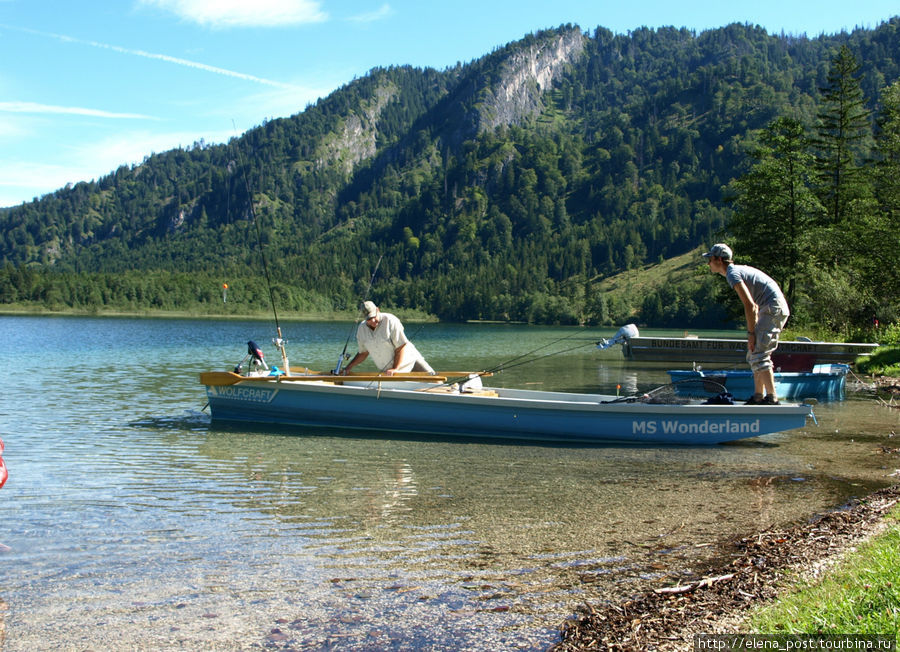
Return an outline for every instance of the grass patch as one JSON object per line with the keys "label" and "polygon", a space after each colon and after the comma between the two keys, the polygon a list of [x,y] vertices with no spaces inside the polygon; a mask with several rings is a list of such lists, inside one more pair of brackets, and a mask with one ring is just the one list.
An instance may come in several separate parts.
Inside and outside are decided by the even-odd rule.
{"label": "grass patch", "polygon": [[900,376],[900,346],[883,346],[878,348],[869,356],[860,357],[855,363],[857,370],[862,373],[872,375],[895,376]]}
{"label": "grass patch", "polygon": [[634,296],[641,298],[665,285],[680,284],[710,276],[700,255],[703,248],[697,248],[687,253],[659,262],[632,269],[626,270],[600,280],[596,285],[595,290],[611,296],[619,295],[623,298]]}
{"label": "grass patch", "polygon": [[795,588],[772,604],[752,611],[748,622],[751,632],[770,634],[812,634],[816,635],[855,634],[888,635],[900,639],[900,550],[900,509],[895,508],[886,518],[890,521],[888,530],[864,543],[858,550],[850,554],[822,578],[812,582],[802,582]]}

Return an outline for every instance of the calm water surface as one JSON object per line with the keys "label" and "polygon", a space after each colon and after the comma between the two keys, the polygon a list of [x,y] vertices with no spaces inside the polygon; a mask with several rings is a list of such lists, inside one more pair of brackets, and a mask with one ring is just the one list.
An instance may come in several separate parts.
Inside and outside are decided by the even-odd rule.
{"label": "calm water surface", "polygon": [[[818,426],[712,448],[559,447],[468,441],[393,439],[211,427],[197,376],[202,370],[230,368],[244,356],[247,339],[255,339],[275,363],[271,323],[230,321],[1,317],[0,427],[10,479],[0,493],[0,647],[7,650],[155,649],[542,650],[558,640],[557,627],[584,601],[599,602],[688,577],[733,537],[804,519],[893,482],[900,460],[881,449],[897,447],[898,414],[859,394],[816,408]],[[627,364],[618,350],[598,352],[592,343],[613,331],[478,325],[409,325],[407,329],[434,367],[483,369],[512,361],[490,384],[581,391],[643,391],[668,382],[666,367]],[[350,324],[282,323],[293,364],[333,368]],[[518,367],[516,357],[543,347],[527,359],[564,351]]]}

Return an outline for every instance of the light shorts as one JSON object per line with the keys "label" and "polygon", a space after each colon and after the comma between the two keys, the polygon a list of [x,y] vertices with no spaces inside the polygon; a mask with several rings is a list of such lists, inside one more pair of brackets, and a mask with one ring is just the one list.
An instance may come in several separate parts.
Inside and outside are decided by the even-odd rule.
{"label": "light shorts", "polygon": [[781,306],[775,305],[761,309],[757,322],[754,327],[756,340],[753,352],[748,351],[746,358],[751,368],[754,373],[772,368],[771,354],[777,349],[779,335],[787,321],[789,314],[786,310],[782,310]]}
{"label": "light shorts", "polygon": [[406,357],[407,358],[402,367],[397,369],[398,372],[423,371],[434,375],[434,370],[427,362],[411,341],[407,341],[405,348],[407,346]]}

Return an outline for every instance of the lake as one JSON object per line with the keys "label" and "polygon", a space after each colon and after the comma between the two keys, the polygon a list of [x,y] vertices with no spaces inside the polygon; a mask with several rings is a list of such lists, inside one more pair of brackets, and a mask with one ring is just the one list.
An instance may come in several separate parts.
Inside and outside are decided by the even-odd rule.
{"label": "lake", "polygon": [[[900,416],[861,392],[815,407],[816,421],[803,429],[712,447],[523,446],[504,442],[349,436],[314,430],[297,433],[211,426],[198,373],[211,369],[230,369],[245,356],[247,340],[255,340],[275,365],[274,325],[263,321],[2,316],[0,436],[10,477],[0,494],[0,647],[10,651],[42,649],[324,649],[543,650],[558,640],[557,627],[585,601],[598,603],[691,577],[703,563],[719,558],[728,540],[802,520],[895,482],[900,460],[894,453]],[[667,366],[628,363],[617,348],[598,352],[594,343],[614,330],[475,324],[409,324],[406,330],[434,368],[505,368],[485,384],[560,390],[633,393],[668,383]],[[332,369],[353,326],[349,323],[281,322],[292,364]]]}

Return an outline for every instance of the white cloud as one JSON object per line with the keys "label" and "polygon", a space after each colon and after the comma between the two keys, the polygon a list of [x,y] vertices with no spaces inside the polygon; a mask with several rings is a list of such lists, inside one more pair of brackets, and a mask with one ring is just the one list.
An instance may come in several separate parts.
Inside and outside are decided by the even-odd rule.
{"label": "white cloud", "polygon": [[385,18],[394,13],[392,8],[389,4],[385,3],[378,9],[374,11],[355,15],[348,18],[349,21],[361,23],[365,23],[374,22]]}
{"label": "white cloud", "polygon": [[158,133],[136,130],[127,132],[120,132],[98,142],[81,146],[74,150],[75,158],[92,167],[92,174],[86,178],[97,178],[105,175],[122,165],[131,165],[141,163],[145,157],[181,147],[187,147],[202,139],[209,143],[222,141],[228,138],[227,132],[209,132],[205,134],[199,134],[195,132],[164,132]]}
{"label": "white cloud", "polygon": [[4,140],[21,137],[20,136],[25,132],[17,120],[5,119],[0,121],[0,144]]}
{"label": "white cloud", "polygon": [[0,113],[54,114],[63,114],[118,119],[138,119],[155,120],[156,118],[147,115],[132,113],[120,113],[81,107],[71,107],[41,104],[30,102],[0,102]]}
{"label": "white cloud", "polygon": [[85,142],[73,140],[64,134],[52,140],[52,151],[39,154],[30,149],[18,155],[11,153],[9,143],[48,133],[49,124],[40,122],[42,115],[73,114],[104,118],[147,117],[138,115],[20,102],[0,102],[0,112],[11,111],[8,117],[0,120],[0,142],[5,142],[7,155],[0,157],[0,207],[17,205],[52,192],[69,184],[98,179],[112,172],[120,166],[140,164],[146,157],[180,147],[186,148],[202,140],[208,145],[224,143],[269,119],[288,116],[303,111],[307,105],[330,93],[334,88],[315,89],[296,86],[273,88],[247,95],[225,106],[191,106],[191,112],[203,116],[204,127],[175,131],[159,131],[160,119],[145,123],[147,128],[101,127],[106,135],[100,138],[90,138]]}
{"label": "white cloud", "polygon": [[0,165],[0,207],[17,205],[53,191],[76,178],[66,167],[53,164],[43,164],[28,162],[18,162],[2,161]]}
{"label": "white cloud", "polygon": [[188,147],[202,139],[209,144],[227,141],[235,133],[224,131],[203,134],[180,132],[156,133],[140,130],[118,132],[114,135],[86,145],[60,144],[53,163],[42,163],[31,161],[0,160],[0,207],[16,205],[59,189],[69,184],[98,179],[112,172],[122,165],[135,165],[141,163],[145,157],[180,147]]}
{"label": "white cloud", "polygon": [[228,107],[208,108],[206,113],[218,111],[224,116],[229,116],[242,120],[244,124],[239,123],[239,128],[243,131],[260,124],[265,119],[290,116],[302,112],[309,105],[316,102],[320,98],[329,95],[339,84],[320,88],[294,87],[290,89],[266,91],[255,93],[233,101]]}
{"label": "white cloud", "polygon": [[[221,107],[202,107],[206,122],[211,128],[186,131],[155,131],[148,129],[116,129],[104,138],[84,144],[67,142],[65,135],[57,141],[52,164],[0,158],[0,207],[16,205],[54,191],[71,183],[94,180],[109,174],[122,165],[136,165],[152,154],[159,154],[179,147],[186,148],[202,140],[208,145],[224,143],[269,119],[289,116],[302,111],[311,103],[331,92],[333,88],[314,89],[293,86],[268,90],[250,95]],[[39,125],[21,123],[11,120],[0,120],[0,139],[30,136],[43,127]],[[0,103],[0,112],[5,107],[31,107],[35,113],[77,113],[75,109],[24,103]],[[87,115],[124,117],[129,114],[109,114],[85,110]]]}
{"label": "white cloud", "polygon": [[328,17],[321,9],[320,3],[314,0],[255,0],[251,2],[244,0],[138,0],[141,4],[153,6],[172,13],[186,20],[211,27],[276,27],[326,21]]}

